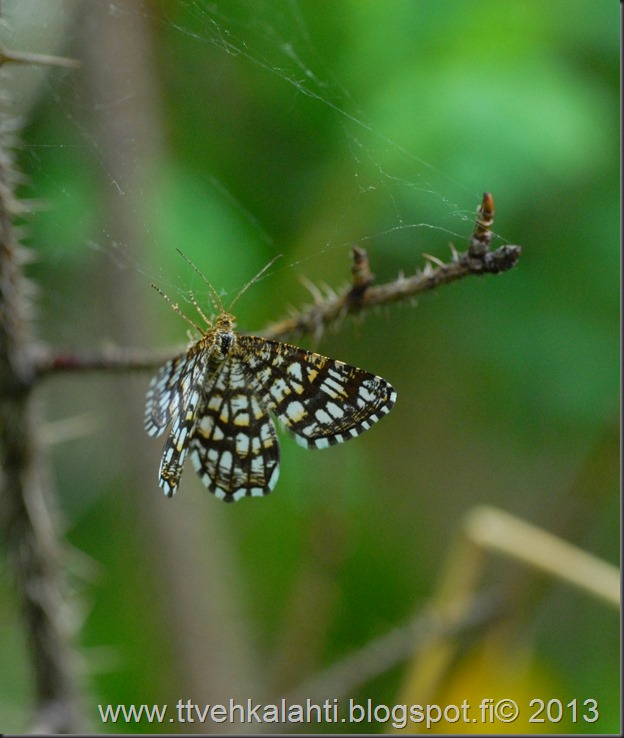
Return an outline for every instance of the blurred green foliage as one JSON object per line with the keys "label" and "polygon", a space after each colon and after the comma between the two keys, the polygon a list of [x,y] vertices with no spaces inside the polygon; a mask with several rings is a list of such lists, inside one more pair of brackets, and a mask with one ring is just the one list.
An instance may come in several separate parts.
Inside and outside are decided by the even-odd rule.
{"label": "blurred green foliage", "polygon": [[[400,400],[390,417],[355,443],[319,454],[303,451],[284,436],[281,480],[271,497],[224,508],[201,489],[189,467],[174,505],[193,505],[225,530],[241,581],[235,581],[254,648],[277,672],[290,637],[301,651],[284,660],[284,690],[407,618],[432,596],[449,546],[465,512],[478,503],[491,503],[547,529],[616,564],[619,556],[618,464],[619,336],[619,9],[610,0],[513,0],[394,0],[390,3],[344,0],[339,3],[162,0],[121,12],[142,18],[148,33],[161,127],[159,160],[134,164],[149,169],[137,216],[149,232],[150,252],[135,255],[132,243],[113,244],[101,196],[124,198],[101,156],[98,136],[108,123],[78,74],[55,73],[46,80],[25,131],[20,163],[29,178],[28,194],[48,203],[33,216],[28,239],[38,255],[33,273],[41,287],[39,334],[56,343],[98,346],[115,334],[113,319],[96,295],[99,269],[110,261],[137,273],[137,302],[158,328],[141,345],[159,347],[183,342],[185,327],[148,286],[154,280],[176,299],[199,284],[174,250],[181,247],[219,289],[234,293],[277,252],[284,258],[236,304],[242,328],[256,330],[309,299],[298,277],[337,286],[349,278],[349,243],[365,245],[379,281],[423,266],[423,252],[447,259],[449,240],[463,250],[482,191],[494,192],[500,242],[523,244],[520,267],[498,278],[467,280],[423,298],[417,308],[393,307],[325,336],[318,350],[384,375],[396,386]],[[56,482],[77,562],[70,556],[71,575],[87,613],[81,644],[89,680],[85,702],[93,730],[100,730],[94,704],[178,700],[173,639],[135,520],[143,514],[109,440],[119,432],[110,418],[92,434],[53,448]],[[600,700],[603,723],[563,725],[568,732],[619,730],[619,625],[617,615],[587,596],[550,581],[524,615],[518,631],[563,697]],[[2,578],[0,615],[3,659],[0,696],[3,730],[24,730],[30,690],[10,583]],[[99,412],[121,384],[140,398],[148,378],[75,377],[50,383],[42,392],[49,419]],[[353,696],[393,704],[402,673],[394,671]],[[94,27],[76,22],[67,49],[80,48]],[[496,563],[489,584],[506,583],[508,563]],[[141,432],[139,416],[131,447],[154,445]],[[156,725],[117,725],[114,731],[156,730]],[[154,465],[154,504],[161,504]]]}

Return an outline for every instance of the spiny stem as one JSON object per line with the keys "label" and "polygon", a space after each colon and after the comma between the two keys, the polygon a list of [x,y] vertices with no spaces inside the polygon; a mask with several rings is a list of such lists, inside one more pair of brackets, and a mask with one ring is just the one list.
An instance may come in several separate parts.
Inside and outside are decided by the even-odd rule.
{"label": "spiny stem", "polygon": [[[367,253],[361,246],[353,246],[352,284],[335,293],[325,296],[313,283],[308,285],[315,298],[314,304],[294,311],[289,318],[273,323],[257,333],[268,338],[283,340],[295,336],[311,335],[318,338],[327,327],[349,315],[354,315],[376,307],[409,300],[418,295],[466,277],[503,273],[513,268],[520,258],[522,247],[515,245],[504,245],[493,251],[488,248],[493,236],[491,229],[494,212],[494,201],[491,193],[485,193],[478,210],[474,229],[467,251],[460,253],[452,245],[450,261],[446,262],[428,256],[424,268],[408,278],[401,274],[388,283],[374,284]],[[161,363],[162,355],[143,354],[117,349],[107,353],[83,355],[78,352],[56,352],[49,350],[40,352],[38,364],[38,376],[65,371],[98,371],[151,370]],[[152,285],[194,328],[202,332],[160,289]],[[272,265],[274,259],[246,285],[234,301]],[[200,270],[191,262],[192,266],[201,274]]]}

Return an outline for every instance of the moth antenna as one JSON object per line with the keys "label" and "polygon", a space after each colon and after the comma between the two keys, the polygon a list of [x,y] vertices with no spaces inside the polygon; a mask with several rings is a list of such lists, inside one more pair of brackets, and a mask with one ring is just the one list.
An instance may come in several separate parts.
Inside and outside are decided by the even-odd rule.
{"label": "moth antenna", "polygon": [[227,312],[231,312],[234,305],[250,286],[259,280],[262,275],[283,255],[280,254],[276,256],[269,262],[248,282],[245,285],[239,292],[230,304]]}
{"label": "moth antenna", "polygon": [[192,303],[197,311],[205,322],[212,328],[212,323],[210,319],[205,315],[202,309],[196,299],[194,294],[191,291],[190,298]]}
{"label": "moth antenna", "polygon": [[[185,259],[207,285],[210,290],[210,298],[217,313],[221,313],[225,312],[223,304],[220,296],[216,290],[206,277],[201,271],[181,250],[176,248],[177,252]],[[198,311],[204,319],[206,319],[199,309]],[[210,320],[206,322],[210,324]],[[197,307],[196,303],[193,304]]]}
{"label": "moth antenna", "polygon": [[150,284],[166,301],[175,312],[179,315],[197,331],[202,335],[205,335],[205,330],[203,330],[198,326],[187,316],[183,313],[178,304],[173,302],[161,289],[154,284]]}

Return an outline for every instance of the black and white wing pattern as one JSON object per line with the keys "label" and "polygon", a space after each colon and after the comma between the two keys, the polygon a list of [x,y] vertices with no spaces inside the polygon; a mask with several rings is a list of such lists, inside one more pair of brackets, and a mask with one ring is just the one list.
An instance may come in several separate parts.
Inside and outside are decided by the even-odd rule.
{"label": "black and white wing pattern", "polygon": [[192,462],[203,484],[218,497],[226,501],[235,501],[247,496],[262,496],[267,494],[275,487],[279,473],[279,446],[273,422],[260,396],[256,394],[254,386],[249,383],[241,362],[233,355],[217,373],[206,382],[197,412],[197,425],[190,444]]}
{"label": "black and white wing pattern", "polygon": [[285,425],[300,445],[309,448],[324,448],[354,438],[369,428],[391,410],[396,400],[396,391],[385,379],[355,367],[286,343],[250,336],[239,336],[236,347],[248,381],[262,401],[265,407]]}
{"label": "black and white wing pattern", "polygon": [[159,473],[159,483],[166,495],[171,496],[175,493],[182,473],[182,469],[196,422],[196,413],[201,394],[201,389],[208,366],[207,352],[197,343],[187,352],[166,363],[152,380],[148,389],[146,400],[145,427],[150,436],[160,436],[172,420],[172,426],[163,451]]}
{"label": "black and white wing pattern", "polygon": [[173,418],[179,416],[183,408],[189,401],[203,380],[207,365],[206,353],[197,342],[186,352],[165,363],[151,380],[146,396],[146,407],[144,421],[145,428],[149,436],[156,437],[161,436]]}
{"label": "black and white wing pattern", "polygon": [[[288,344],[217,328],[205,336],[184,354],[166,363],[150,383],[146,400],[145,428],[151,436],[160,436],[170,422],[172,427],[164,449],[160,467],[160,485],[169,497],[177,490],[186,455],[190,451],[193,464],[204,485],[219,498],[229,502],[248,496],[265,496],[275,487],[279,473],[279,447],[272,416],[279,420],[295,437],[298,443],[307,448],[323,448],[354,438],[369,428],[391,410],[396,400],[396,392],[386,380],[355,367]],[[229,327],[229,315],[221,318]]]}

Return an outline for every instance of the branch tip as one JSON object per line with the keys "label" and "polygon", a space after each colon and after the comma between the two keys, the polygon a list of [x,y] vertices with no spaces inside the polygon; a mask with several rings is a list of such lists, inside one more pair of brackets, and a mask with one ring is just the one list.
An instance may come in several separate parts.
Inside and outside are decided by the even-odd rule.
{"label": "branch tip", "polygon": [[366,290],[373,281],[375,275],[371,272],[368,255],[365,249],[357,245],[352,245],[352,255],[353,261],[351,271],[353,278],[353,284],[349,294],[351,300],[357,300],[361,298]]}
{"label": "branch tip", "polygon": [[474,229],[469,248],[469,254],[480,258],[487,252],[493,235],[491,230],[494,220],[494,201],[491,193],[484,192],[482,202],[477,209],[477,216]]}

